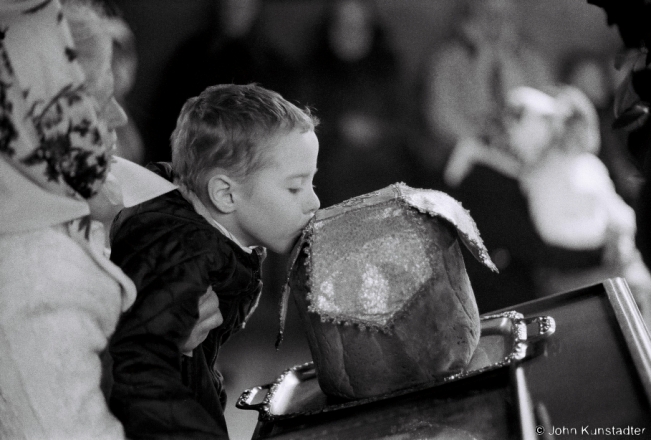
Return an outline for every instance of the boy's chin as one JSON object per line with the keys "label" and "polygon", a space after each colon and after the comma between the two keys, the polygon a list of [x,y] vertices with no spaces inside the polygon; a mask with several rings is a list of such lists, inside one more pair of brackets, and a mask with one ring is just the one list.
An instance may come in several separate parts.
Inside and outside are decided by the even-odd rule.
{"label": "boy's chin", "polygon": [[293,238],[283,243],[275,243],[264,246],[269,250],[278,254],[285,255],[290,254],[294,247],[297,243],[300,236],[300,234]]}
{"label": "boy's chin", "polygon": [[277,254],[283,255],[287,255],[292,251],[294,242],[290,243],[292,244],[267,246],[266,248],[271,251]]}

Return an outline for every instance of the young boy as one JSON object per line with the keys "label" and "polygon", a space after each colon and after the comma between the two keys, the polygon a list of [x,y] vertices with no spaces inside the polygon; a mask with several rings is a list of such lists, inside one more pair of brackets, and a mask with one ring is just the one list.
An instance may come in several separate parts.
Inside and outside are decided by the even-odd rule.
{"label": "young boy", "polygon": [[114,383],[110,403],[111,408],[124,425],[128,438],[228,439],[223,412],[225,400],[221,376],[215,369],[218,350],[231,334],[242,328],[258,301],[262,286],[260,269],[265,247],[277,253],[288,253],[300,232],[320,206],[311,184],[316,171],[318,143],[314,130],[318,122],[308,111],[299,109],[276,93],[255,85],[221,85],[210,87],[184,104],[172,137],[172,164],[155,164],[150,168],[178,185],[180,189],[120,212],[112,228],[112,259],[133,279],[138,291],[136,302],[122,317],[111,343]]}

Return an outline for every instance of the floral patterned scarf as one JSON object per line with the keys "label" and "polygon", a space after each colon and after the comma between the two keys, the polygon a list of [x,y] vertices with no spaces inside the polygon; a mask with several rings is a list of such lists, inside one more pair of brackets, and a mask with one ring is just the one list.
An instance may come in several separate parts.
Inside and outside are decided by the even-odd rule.
{"label": "floral patterned scarf", "polygon": [[93,100],[84,92],[84,75],[76,59],[74,44],[58,0],[5,0],[0,5],[0,157],[23,175],[49,193],[81,201],[94,195],[102,184],[108,171],[110,157],[101,135],[102,131],[94,109]]}

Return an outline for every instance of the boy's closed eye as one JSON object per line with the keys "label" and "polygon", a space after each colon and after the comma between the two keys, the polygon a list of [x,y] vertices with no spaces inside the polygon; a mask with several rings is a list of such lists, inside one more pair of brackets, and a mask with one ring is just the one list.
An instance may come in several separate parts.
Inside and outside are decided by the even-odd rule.
{"label": "boy's closed eye", "polygon": [[290,193],[296,194],[305,189],[311,187],[313,188],[312,181],[312,175],[301,175],[299,176],[294,176],[290,178],[287,186]]}
{"label": "boy's closed eye", "polygon": [[288,191],[293,194],[297,194],[304,189],[308,187],[311,187],[312,190],[316,189],[316,185],[312,184],[302,184],[301,186],[297,186],[288,188]]}

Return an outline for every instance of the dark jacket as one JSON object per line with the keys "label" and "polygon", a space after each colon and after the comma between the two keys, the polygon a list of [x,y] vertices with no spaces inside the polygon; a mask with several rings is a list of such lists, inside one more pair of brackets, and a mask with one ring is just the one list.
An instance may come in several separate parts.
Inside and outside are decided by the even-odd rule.
{"label": "dark jacket", "polygon": [[[178,191],[173,191],[139,205],[122,210],[116,218],[111,231],[112,259],[134,282],[138,290],[136,302],[121,318],[110,344],[110,353],[113,359],[113,387],[110,400],[111,409],[124,425],[127,437],[133,439],[228,439],[223,412],[225,400],[221,376],[214,368],[219,348],[231,334],[240,329],[259,298],[261,290],[261,252],[247,253],[200,216]],[[211,331],[206,340],[194,350],[192,358],[182,355],[179,348],[189,335],[198,318],[198,300],[210,286],[217,293],[224,321],[221,326]],[[148,167],[172,181],[171,167],[167,164],[155,164]]]}

